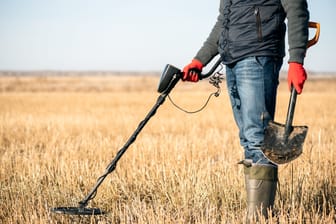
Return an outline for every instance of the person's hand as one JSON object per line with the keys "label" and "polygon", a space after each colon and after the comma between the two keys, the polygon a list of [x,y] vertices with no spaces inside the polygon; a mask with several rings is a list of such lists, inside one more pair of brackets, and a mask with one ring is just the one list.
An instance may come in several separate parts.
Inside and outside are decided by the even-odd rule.
{"label": "person's hand", "polygon": [[201,72],[203,68],[203,64],[198,60],[197,59],[193,59],[191,63],[187,65],[183,68],[182,80],[185,81],[197,82],[199,79],[199,75]]}
{"label": "person's hand", "polygon": [[293,85],[296,90],[298,94],[301,94],[304,84],[305,80],[307,79],[307,75],[305,70],[302,64],[294,62],[290,62],[289,64],[288,75],[288,86],[290,90],[292,85]]}

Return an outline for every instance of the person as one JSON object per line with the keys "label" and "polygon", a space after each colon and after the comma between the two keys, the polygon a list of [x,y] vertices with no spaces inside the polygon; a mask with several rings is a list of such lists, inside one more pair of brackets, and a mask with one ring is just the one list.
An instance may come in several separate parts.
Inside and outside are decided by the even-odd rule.
{"label": "person", "polygon": [[[208,37],[191,62],[183,68],[182,80],[196,82],[200,79],[198,75],[202,70],[215,56],[219,54],[222,62],[226,68],[226,83],[235,121],[238,127],[240,144],[244,150],[244,158],[241,162],[244,166],[245,182],[247,194],[247,222],[253,219],[260,219],[260,214],[266,218],[270,216],[269,211],[273,208],[276,192],[278,177],[278,169],[277,165],[269,161],[260,150],[264,139],[264,131],[269,121],[274,119],[279,72],[285,55],[285,35],[288,27],[289,62],[288,75],[288,83],[290,89],[293,85],[299,95],[301,93],[307,76],[303,65],[307,47],[309,14],[306,0],[221,0],[217,20]],[[285,21],[287,18],[287,26]]]}

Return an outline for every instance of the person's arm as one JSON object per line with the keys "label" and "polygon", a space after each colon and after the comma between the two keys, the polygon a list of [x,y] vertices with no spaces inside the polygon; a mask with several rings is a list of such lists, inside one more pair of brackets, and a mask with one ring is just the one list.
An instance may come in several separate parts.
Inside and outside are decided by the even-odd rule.
{"label": "person's arm", "polygon": [[304,59],[306,52],[308,40],[308,33],[309,13],[307,4],[307,0],[282,0],[282,4],[286,13],[288,29],[288,34],[289,56],[289,62],[296,62],[302,64],[304,63]]}
{"label": "person's arm", "polygon": [[201,62],[204,66],[208,64],[218,53],[218,44],[221,32],[222,32],[223,28],[224,16],[223,11],[224,5],[224,1],[222,0],[220,1],[219,14],[217,20],[208,37],[201,48],[199,50],[194,58]]}
{"label": "person's arm", "polygon": [[218,45],[220,34],[222,30],[223,23],[224,17],[223,13],[224,1],[222,0],[220,2],[220,7],[219,9],[220,13],[218,17],[217,16],[217,21],[211,31],[208,37],[204,43],[190,63],[183,68],[183,73],[182,80],[187,81],[197,82],[199,78],[198,75],[202,70],[202,68],[210,62],[218,53]]}
{"label": "person's arm", "polygon": [[307,75],[305,70],[303,66],[307,48],[308,38],[308,33],[309,13],[307,4],[306,0],[282,0],[282,4],[286,13],[288,28],[289,59],[288,78],[287,77],[288,82],[289,90],[293,85],[299,95],[302,91],[306,78],[307,80]]}

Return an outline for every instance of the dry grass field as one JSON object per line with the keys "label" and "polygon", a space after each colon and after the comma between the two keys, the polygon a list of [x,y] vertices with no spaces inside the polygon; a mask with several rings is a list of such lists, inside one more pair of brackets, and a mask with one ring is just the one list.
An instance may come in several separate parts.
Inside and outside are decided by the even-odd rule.
{"label": "dry grass field", "polygon": [[[196,114],[186,114],[176,109],[168,100],[162,105],[118,163],[116,170],[108,176],[98,190],[96,198],[89,203],[89,207],[98,207],[109,212],[107,215],[83,217],[55,214],[49,210],[54,206],[76,206],[86,195],[110,162],[154,104],[158,95],[156,91],[159,76],[79,76],[0,76],[0,223],[190,223],[243,223],[246,209],[243,175],[243,168],[236,163],[242,158],[242,150],[239,145],[237,131],[229,105],[225,84],[222,84],[222,94],[217,98],[213,98],[204,110]],[[308,80],[303,93],[298,99],[294,121],[295,125],[308,125],[309,130],[302,155],[296,160],[279,168],[280,182],[276,200],[276,216],[268,223],[336,223],[336,78]],[[214,89],[206,80],[196,84],[179,83],[170,95],[178,105],[190,110],[198,109]],[[284,123],[289,95],[285,80],[282,80],[279,89],[276,121]]]}

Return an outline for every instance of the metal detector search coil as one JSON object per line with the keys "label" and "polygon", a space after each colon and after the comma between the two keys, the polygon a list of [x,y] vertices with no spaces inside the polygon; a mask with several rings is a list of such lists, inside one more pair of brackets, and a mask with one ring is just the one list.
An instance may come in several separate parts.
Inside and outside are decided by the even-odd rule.
{"label": "metal detector search coil", "polygon": [[96,208],[88,208],[82,207],[84,208],[78,207],[54,207],[56,208],[52,208],[51,211],[58,214],[76,215],[101,215],[106,214],[106,212],[101,210],[102,209]]}

